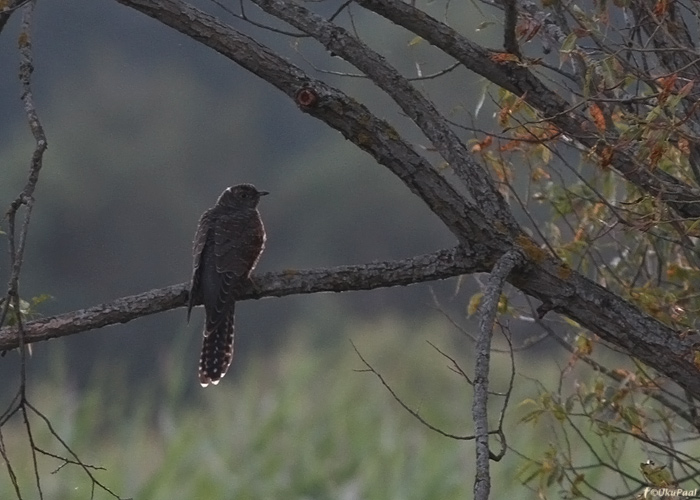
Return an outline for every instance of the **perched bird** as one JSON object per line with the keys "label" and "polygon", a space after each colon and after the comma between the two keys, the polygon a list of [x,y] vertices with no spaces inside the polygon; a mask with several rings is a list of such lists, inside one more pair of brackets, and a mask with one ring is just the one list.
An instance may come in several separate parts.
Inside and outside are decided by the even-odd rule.
{"label": "perched bird", "polygon": [[240,184],[228,188],[221,194],[215,206],[205,211],[199,221],[193,244],[193,269],[188,306],[188,323],[193,305],[203,303],[206,314],[203,343],[199,365],[199,380],[202,386],[217,384],[225,374],[232,360],[233,352],[235,298],[250,281],[249,276],[256,265],[264,248],[266,236],[263,224],[257,208],[261,196],[268,195],[267,191],[258,191],[252,184]]}

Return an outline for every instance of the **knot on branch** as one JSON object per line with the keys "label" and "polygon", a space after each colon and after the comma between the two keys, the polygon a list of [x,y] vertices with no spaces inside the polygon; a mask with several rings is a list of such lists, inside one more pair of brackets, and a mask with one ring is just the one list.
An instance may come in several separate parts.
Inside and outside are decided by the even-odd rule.
{"label": "knot on branch", "polygon": [[311,108],[316,106],[318,102],[319,98],[318,93],[314,90],[308,87],[303,87],[296,92],[295,96],[295,100],[298,105],[302,108]]}
{"label": "knot on branch", "polygon": [[27,194],[23,192],[17,196],[17,198],[10,204],[10,208],[6,214],[16,213],[22,205],[28,206],[33,203],[34,199],[33,196]]}

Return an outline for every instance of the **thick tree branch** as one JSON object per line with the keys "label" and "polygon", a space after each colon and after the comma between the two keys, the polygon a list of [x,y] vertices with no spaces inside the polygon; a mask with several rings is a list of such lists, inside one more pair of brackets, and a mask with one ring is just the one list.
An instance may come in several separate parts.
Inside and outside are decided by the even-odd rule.
{"label": "thick tree branch", "polygon": [[[481,271],[489,270],[501,255],[514,247],[511,239],[498,230],[498,221],[488,220],[456,191],[437,171],[408,145],[388,123],[373,116],[365,107],[336,89],[309,77],[302,71],[257,42],[204,13],[179,0],[117,0],[153,17],[219,52],[274,85],[296,101],[301,110],[325,122],[386,166],[434,211],[465,247],[487,258]],[[700,396],[700,378],[693,362],[693,346],[689,340],[680,338],[677,332],[641,311],[623,299],[566,267],[559,260],[548,255],[526,236],[522,235],[515,239],[530,263],[511,275],[508,280],[522,291],[541,300],[547,309],[565,314],[601,337],[663,373],[696,396]],[[491,80],[522,96],[527,86],[527,96],[566,114],[569,104],[548,89],[524,68],[495,64],[486,50],[474,45],[450,28],[405,3],[391,0],[357,0],[382,14],[385,10],[397,18],[386,16],[410,29],[459,59]],[[684,189],[677,192],[669,190],[663,195],[679,201],[688,194]],[[700,202],[695,200],[693,205],[700,212]],[[685,206],[688,213],[696,209]],[[658,168],[655,174],[664,174]]]}
{"label": "thick tree branch", "polygon": [[[569,102],[541,82],[525,65],[508,62],[500,63],[493,58],[494,52],[479,46],[445,24],[440,22],[408,3],[400,0],[355,0],[359,4],[416,34],[462,63],[465,67],[486,78],[497,85],[521,97],[566,134],[594,152],[600,152],[609,144],[617,144],[617,134],[609,129],[604,142],[598,134],[590,133],[597,128]],[[651,195],[662,200],[682,216],[691,219],[700,218],[700,190],[683,182],[660,169],[651,169],[633,157],[628,148],[613,150],[610,165],[630,182]]]}
{"label": "thick tree branch", "polygon": [[681,337],[678,332],[645,313],[636,306],[568,268],[552,257],[537,257],[532,246],[524,243],[523,248],[527,257],[539,261],[535,266],[530,259],[531,265],[511,274],[508,281],[519,289],[543,302],[539,310],[541,314],[551,311],[562,313],[598,335],[605,341],[610,343],[655,369],[688,390],[696,397],[700,397],[700,378],[694,362],[695,348],[691,339]]}
{"label": "thick tree branch", "polygon": [[[148,15],[215,50],[276,87],[294,100],[302,111],[323,121],[375,158],[377,162],[387,167],[430,207],[463,244],[470,243],[463,235],[493,233],[493,227],[470,202],[464,199],[435,168],[408,144],[389,123],[376,117],[362,104],[323,82],[311,78],[300,69],[255,40],[224,24],[216,18],[179,0],[116,0]],[[502,242],[506,237],[491,236]]]}
{"label": "thick tree branch", "polygon": [[[463,274],[483,271],[489,268],[483,264],[491,259],[488,255],[466,252],[459,248],[452,248],[403,260],[344,266],[325,269],[305,270],[290,270],[259,275],[254,277],[255,287],[251,286],[240,296],[240,300],[323,292],[341,292],[355,290],[369,290],[383,287],[402,286],[423,282],[449,278]],[[119,323],[125,323],[140,317],[184,306],[187,300],[189,283],[183,283],[118,299],[112,302],[81,310],[32,321],[24,325],[26,344],[70,335]],[[0,351],[17,348],[19,340],[16,329],[8,327],[0,330]]]}
{"label": "thick tree branch", "polygon": [[516,234],[520,231],[507,205],[484,168],[473,159],[463,143],[431,102],[425,97],[404,77],[380,55],[347,31],[308,10],[301,4],[278,0],[251,0],[264,10],[304,32],[312,36],[326,47],[328,51],[341,57],[368,75],[373,82],[388,94],[419,127],[458,175],[476,203],[476,208],[484,213],[485,217],[490,221],[498,220]]}

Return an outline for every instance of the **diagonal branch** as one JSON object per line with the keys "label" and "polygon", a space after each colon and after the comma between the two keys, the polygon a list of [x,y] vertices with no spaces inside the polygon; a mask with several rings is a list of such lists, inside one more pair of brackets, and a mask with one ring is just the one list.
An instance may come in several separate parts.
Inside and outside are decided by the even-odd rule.
{"label": "diagonal branch", "polygon": [[491,220],[498,220],[518,234],[519,229],[505,201],[484,168],[473,159],[462,142],[433,104],[425,97],[404,77],[379,54],[343,28],[328,21],[297,3],[278,0],[251,0],[264,10],[313,37],[325,46],[327,50],[341,57],[368,75],[373,82],[388,94],[421,129],[441,155],[453,168],[468,189],[478,208]]}
{"label": "diagonal branch", "polygon": [[[276,87],[295,100],[300,109],[333,127],[391,171],[438,216],[464,247],[484,257],[482,272],[490,270],[499,257],[514,246],[512,240],[499,229],[499,221],[488,219],[458,192],[385,121],[377,118],[364,106],[340,91],[308,76],[301,70],[256,41],[180,0],[117,0],[148,15],[219,52]],[[690,340],[679,337],[678,333],[620,297],[572,270],[544,251],[526,235],[520,235],[514,240],[528,258],[529,264],[512,273],[508,281],[519,289],[543,302],[543,310],[552,310],[564,314],[609,342],[664,374],[695,395],[700,397],[700,382],[694,362],[694,349]],[[356,0],[361,4],[405,26],[483,75],[507,89],[550,106],[550,110],[563,112],[557,118],[576,125],[578,117],[571,112],[566,101],[548,89],[524,67],[493,63],[488,51],[470,42],[450,28],[405,3],[392,0]],[[700,215],[700,196],[694,196],[684,185],[676,189],[673,183],[658,183],[666,174],[657,168],[652,180],[660,192],[660,196],[680,212]],[[651,174],[635,164],[640,184]],[[691,196],[692,202],[684,203]]]}
{"label": "diagonal branch", "polygon": [[[255,276],[254,283],[240,296],[239,300],[254,299],[323,292],[341,292],[355,290],[369,290],[377,288],[409,285],[415,283],[444,279],[468,273],[483,271],[489,269],[483,264],[491,259],[485,254],[466,253],[457,247],[407,259],[311,270],[288,270]],[[188,296],[188,283],[183,283],[118,299],[112,302],[51,317],[35,320],[24,324],[24,342],[31,343],[70,335],[120,323],[125,323],[140,317],[184,306]],[[7,327],[0,330],[0,351],[17,348],[19,341],[16,328]]]}
{"label": "diagonal branch", "polygon": [[[452,28],[431,17],[411,4],[400,0],[357,0],[358,4],[421,37],[460,62],[468,69],[486,78],[497,85],[521,97],[565,133],[593,152],[600,152],[609,144],[615,144],[618,138],[609,130],[605,141],[588,131],[595,130],[595,126],[569,102],[545,85],[525,65],[508,62],[498,63],[493,59],[493,52],[473,42]],[[700,218],[700,190],[659,169],[653,170],[641,163],[626,149],[614,149],[610,165],[630,182],[651,195],[660,198],[682,216],[688,218]]]}
{"label": "diagonal branch", "polygon": [[474,435],[458,435],[449,433],[434,425],[429,423],[418,411],[410,407],[395,391],[380,373],[365,359],[352,341],[351,340],[351,345],[363,364],[365,365],[365,369],[356,371],[364,371],[369,372],[375,375],[383,386],[387,389],[395,401],[411,415],[423,425],[429,429],[445,437],[457,440],[474,440]]}
{"label": "diagonal branch", "polygon": [[321,120],[375,158],[378,163],[387,167],[395,175],[400,178],[411,191],[422,199],[464,245],[468,243],[465,234],[487,234],[492,228],[474,204],[470,203],[423,157],[408,144],[389,123],[376,117],[363,105],[339,90],[309,76],[302,70],[257,41],[223,23],[216,18],[180,0],[116,0],[120,3],[135,9],[151,17],[220,53],[279,89],[295,101],[301,110]]}

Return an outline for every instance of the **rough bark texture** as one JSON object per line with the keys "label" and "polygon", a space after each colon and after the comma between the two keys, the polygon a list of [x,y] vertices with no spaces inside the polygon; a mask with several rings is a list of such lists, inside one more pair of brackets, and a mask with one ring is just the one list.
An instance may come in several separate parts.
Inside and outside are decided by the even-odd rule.
{"label": "rough bark texture", "polygon": [[[238,300],[254,299],[323,292],[341,292],[355,290],[369,290],[377,288],[406,285],[449,278],[463,274],[488,270],[482,263],[488,259],[484,254],[466,253],[456,248],[397,261],[382,262],[309,270],[288,270],[254,276],[255,287],[248,287],[239,295]],[[120,323],[125,323],[141,317],[181,307],[187,305],[189,283],[183,283],[123,298],[86,309],[31,321],[24,325],[26,344],[66,336]],[[0,330],[0,352],[18,347],[16,328],[7,327]]]}
{"label": "rough bark texture", "polygon": [[[567,101],[545,85],[523,64],[511,62],[496,62],[493,57],[495,53],[475,44],[459,33],[402,0],[356,0],[359,4],[420,36],[456,59],[469,69],[521,97],[529,104],[537,109],[563,132],[584,146],[594,151],[601,150],[605,145],[596,134],[591,133],[596,127],[581,112],[580,107]],[[683,217],[700,218],[700,191],[665,172],[651,169],[635,160],[626,150],[615,150],[609,164],[623,175],[627,180],[650,194],[663,200]],[[615,132],[607,131],[607,144],[616,144],[618,137]]]}
{"label": "rough bark texture", "polygon": [[[480,271],[489,271],[501,255],[516,248],[528,259],[508,276],[509,282],[527,294],[542,301],[541,312],[554,311],[570,317],[604,339],[672,379],[695,396],[700,398],[700,378],[693,362],[694,352],[691,341],[626,301],[569,268],[541,248],[517,227],[489,177],[474,169],[478,167],[426,98],[411,89],[397,72],[350,34],[296,4],[270,0],[256,0],[257,5],[306,32],[359,68],[404,109],[454,169],[469,196],[464,195],[422,157],[385,121],[374,116],[367,108],[339,90],[308,75],[260,43],[211,16],[179,0],[117,0],[206,45],[275,86],[297,103],[302,111],[326,123],[369,154],[402,180],[410,191],[419,196],[455,236],[461,247],[395,263],[384,263],[311,271],[291,271],[256,277],[260,289],[247,291],[240,299],[324,291],[365,290],[378,287],[401,285]],[[541,82],[524,64],[494,62],[493,52],[479,46],[407,3],[395,0],[357,0],[359,4],[414,32],[490,81],[523,97],[566,134],[591,150],[600,146],[598,138],[591,133],[587,118],[579,110]],[[26,340],[31,342],[95,328],[184,305],[187,296],[182,284],[83,311],[28,323]],[[615,151],[610,165],[638,188],[663,201],[683,217],[700,217],[700,192],[670,175],[638,164],[626,151]],[[0,350],[15,347],[18,343],[10,329],[0,331]]]}
{"label": "rough bark texture", "polygon": [[[691,341],[623,299],[565,266],[557,259],[542,250],[525,234],[513,236],[509,218],[497,211],[483,212],[483,204],[470,202],[403,141],[389,124],[376,118],[360,103],[320,81],[312,79],[262,45],[189,5],[177,0],[118,0],[213,48],[294,98],[302,88],[309,88],[318,98],[315,104],[301,109],[335,128],[399,177],[446,225],[465,248],[478,248],[478,254],[489,256],[481,270],[489,270],[500,256],[517,245],[529,261],[510,275],[509,281],[519,289],[543,302],[543,311],[552,310],[568,316],[609,342],[668,376],[696,396],[700,396],[700,378],[693,363],[694,349]],[[491,52],[471,42],[450,28],[407,3],[396,0],[357,0],[360,4],[411,30],[494,83],[525,97],[568,134],[585,144],[594,144],[594,136],[583,131],[585,119],[561,97],[546,87],[524,66],[493,62]],[[330,45],[367,74],[380,88],[389,89],[396,83],[394,74],[378,67],[387,63],[375,58],[359,61],[365,54],[361,48],[345,40],[347,33],[327,32],[328,26],[317,26],[319,19],[298,6],[270,0],[257,0],[261,7],[281,16],[323,43]],[[671,176],[657,171],[652,173],[619,151],[612,164],[642,189],[661,198],[684,216],[700,216],[700,194]],[[437,149],[450,147],[440,135],[430,131],[429,117],[421,116],[414,120],[427,136],[435,138]],[[424,104],[405,94],[397,95],[390,95],[404,108],[423,109]],[[460,176],[470,193],[476,191],[468,176]],[[451,165],[455,170],[472,168],[470,163]],[[499,206],[496,200],[486,207]]]}

